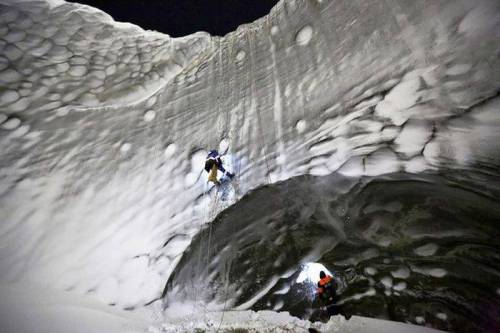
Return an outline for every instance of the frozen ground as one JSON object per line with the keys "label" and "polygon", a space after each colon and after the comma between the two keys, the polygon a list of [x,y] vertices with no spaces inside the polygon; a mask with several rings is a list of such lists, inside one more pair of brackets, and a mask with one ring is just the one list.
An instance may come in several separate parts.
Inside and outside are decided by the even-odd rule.
{"label": "frozen ground", "polygon": [[80,296],[68,292],[44,289],[38,285],[1,284],[0,289],[2,300],[0,307],[0,327],[3,332],[29,333],[33,332],[48,333],[79,332],[83,333],[98,332],[116,333],[123,332],[145,332],[151,323],[142,316],[119,309],[110,307],[88,296]]}
{"label": "frozen ground", "polygon": [[224,313],[214,312],[204,314],[197,318],[190,316],[178,318],[167,318],[166,323],[159,328],[149,330],[153,333],[194,332],[198,329],[203,332],[250,332],[248,333],[261,332],[270,333],[307,332],[310,328],[318,330],[320,332],[342,332],[355,333],[372,332],[376,333],[391,332],[420,333],[429,332],[439,332],[439,331],[424,327],[369,318],[365,318],[356,316],[347,321],[341,316],[334,316],[326,323],[304,321],[291,316],[286,312],[262,311],[257,312],[249,311],[229,311]]}
{"label": "frozen ground", "polygon": [[[158,305],[166,283],[194,236],[221,210],[255,188],[305,174],[328,175],[336,171],[349,176],[378,176],[396,171],[412,174],[466,170],[466,179],[482,181],[481,175],[498,176],[500,131],[498,118],[500,82],[499,50],[500,4],[495,0],[405,1],[324,1],[288,0],[280,2],[269,15],[220,39],[201,33],[175,39],[125,23],[116,23],[106,14],[85,6],[57,1],[0,0],[0,284],[29,285],[35,281],[41,289],[64,290],[124,309],[137,310]],[[205,176],[200,170],[207,149],[229,145],[229,156],[240,185],[225,202],[212,206],[206,192]],[[483,182],[486,196],[499,187],[497,181]],[[498,278],[487,282],[493,296],[500,287]],[[423,255],[433,252],[432,246],[414,250]],[[423,271],[436,278],[443,273],[439,271]]]}
{"label": "frozen ground", "polygon": [[352,333],[397,331],[411,333],[438,332],[427,328],[367,318],[354,317],[347,322],[342,316],[334,317],[327,323],[312,323],[292,317],[286,313],[278,313],[271,311],[251,312],[253,311],[204,312],[202,308],[194,308],[186,304],[179,304],[180,310],[173,315],[167,312],[164,316],[153,317],[148,313],[134,313],[110,307],[88,296],[78,296],[73,293],[43,289],[35,285],[26,285],[10,284],[0,286],[2,301],[0,305],[0,320],[2,332],[29,333],[64,333],[69,332],[80,333],[104,332],[108,333],[145,332],[151,333],[232,332],[267,332],[271,333],[298,332],[307,332],[307,328],[314,328],[324,332],[347,332]]}

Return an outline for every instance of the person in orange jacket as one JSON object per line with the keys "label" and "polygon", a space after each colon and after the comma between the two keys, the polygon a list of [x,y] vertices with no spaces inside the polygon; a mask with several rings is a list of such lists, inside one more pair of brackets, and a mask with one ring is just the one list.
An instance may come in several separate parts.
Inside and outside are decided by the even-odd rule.
{"label": "person in orange jacket", "polygon": [[335,295],[336,293],[335,282],[331,276],[324,273],[324,271],[320,271],[320,280],[318,283],[317,294],[320,300],[327,306],[333,304]]}
{"label": "person in orange jacket", "polygon": [[327,312],[329,316],[340,314],[344,316],[348,320],[353,316],[349,313],[346,313],[341,305],[335,304],[336,300],[335,301],[337,286],[336,282],[331,275],[327,275],[324,271],[320,271],[320,281],[318,282],[317,295],[319,300],[323,303],[326,308]]}

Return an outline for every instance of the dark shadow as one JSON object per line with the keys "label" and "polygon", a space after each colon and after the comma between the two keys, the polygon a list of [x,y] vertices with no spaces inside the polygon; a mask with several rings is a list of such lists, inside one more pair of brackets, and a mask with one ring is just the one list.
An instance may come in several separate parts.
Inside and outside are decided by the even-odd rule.
{"label": "dark shadow", "polygon": [[419,323],[424,317],[426,324],[439,329],[469,331],[479,330],[499,320],[490,316],[482,309],[500,306],[495,290],[500,284],[500,265],[498,260],[500,228],[500,207],[497,193],[490,193],[478,184],[467,183],[463,178],[459,187],[453,176],[395,174],[374,178],[351,179],[336,175],[321,177],[303,176],[257,189],[223,212],[197,235],[172,274],[165,288],[164,297],[167,306],[179,300],[196,300],[204,303],[226,304],[226,309],[237,308],[288,311],[291,315],[312,320],[327,320],[327,314],[313,298],[318,277],[312,276],[310,281],[297,282],[305,262],[321,263],[332,272],[339,286],[334,311],[349,315],[360,315],[397,321]]}
{"label": "dark shadow", "polygon": [[204,31],[216,36],[222,36],[234,30],[240,25],[252,22],[268,14],[273,6],[279,1],[275,0],[239,0],[235,1],[225,0],[190,0],[186,1],[172,0],[124,0],[120,1],[100,0],[81,0],[69,2],[76,2],[89,5],[100,9],[112,16],[116,21],[133,23],[147,30],[154,30],[165,33],[173,37],[185,36],[200,31]]}

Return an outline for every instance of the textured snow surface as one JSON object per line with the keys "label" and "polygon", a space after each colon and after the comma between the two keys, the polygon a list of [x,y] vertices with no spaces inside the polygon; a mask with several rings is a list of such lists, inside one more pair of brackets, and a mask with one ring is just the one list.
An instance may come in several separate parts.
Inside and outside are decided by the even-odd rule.
{"label": "textured snow surface", "polygon": [[[287,0],[279,3],[267,17],[218,39],[202,32],[176,39],[126,23],[115,23],[108,15],[90,7],[58,1],[0,0],[0,283],[37,281],[43,286],[89,295],[122,308],[138,308],[158,299],[171,272],[201,226],[248,191],[262,185],[303,174],[324,175],[337,171],[350,176],[382,174],[397,171],[416,173],[448,167],[467,168],[478,162],[498,167],[500,130],[498,121],[500,78],[498,39],[500,4],[496,1],[399,1],[372,2]],[[219,145],[230,147],[226,161],[237,174],[240,186],[224,204],[210,208],[201,160],[206,151]],[[447,271],[421,269],[421,273],[442,278]],[[419,249],[419,256],[433,252],[433,247]]]}
{"label": "textured snow surface", "polygon": [[[45,333],[62,333],[73,332],[77,333],[102,332],[110,333],[141,332],[156,333],[207,332],[234,332],[239,329],[248,332],[282,333],[287,332],[306,332],[309,327],[318,329],[322,332],[383,332],[403,330],[407,332],[439,332],[423,327],[367,318],[355,317],[347,321],[341,316],[332,317],[328,323],[313,323],[290,316],[287,312],[278,313],[271,311],[254,312],[250,311],[205,312],[200,308],[194,308],[188,304],[179,304],[177,313],[173,316],[169,313],[159,316],[152,316],[150,312],[135,313],[106,306],[91,297],[77,296],[73,293],[43,289],[36,285],[1,284],[0,291],[3,298],[0,304],[0,320],[2,332],[26,333],[30,332]],[[447,315],[441,313],[436,316],[445,320]]]}
{"label": "textured snow surface", "polygon": [[374,332],[406,332],[410,333],[427,332],[439,332],[439,331],[424,327],[355,316],[347,321],[341,316],[334,316],[326,323],[313,323],[296,318],[291,316],[286,312],[261,311],[257,312],[249,311],[229,311],[222,313],[208,313],[202,314],[197,318],[190,317],[166,318],[167,323],[159,327],[150,327],[149,332],[154,333],[195,332],[199,330],[203,332],[222,332],[277,333],[306,332],[310,328],[316,329],[320,332],[347,332],[351,333]]}

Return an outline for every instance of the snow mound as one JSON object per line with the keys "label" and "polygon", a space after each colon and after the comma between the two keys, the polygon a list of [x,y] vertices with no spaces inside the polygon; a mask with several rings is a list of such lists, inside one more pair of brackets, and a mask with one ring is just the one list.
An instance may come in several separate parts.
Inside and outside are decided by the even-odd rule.
{"label": "snow mound", "polygon": [[157,313],[124,311],[117,308],[104,305],[92,297],[75,295],[69,292],[57,291],[30,284],[0,284],[0,331],[22,333],[87,333],[91,332],[120,333],[147,332],[152,333],[233,332],[265,332],[269,333],[306,332],[310,327],[322,332],[349,332],[353,333],[376,332],[406,332],[411,333],[438,332],[429,328],[355,316],[348,320],[341,316],[333,316],[328,323],[313,323],[290,316],[288,312],[260,311],[241,311],[205,312],[199,306],[196,313],[191,311],[197,307],[187,304],[178,308],[175,313],[167,312],[164,317]]}
{"label": "snow mound", "polygon": [[51,290],[34,285],[2,284],[0,288],[0,332],[33,333],[65,333],[69,332],[76,333],[103,332],[109,333],[144,332],[150,323],[139,315],[105,305],[88,296],[80,296],[67,292]]}
{"label": "snow mound", "polygon": [[214,332],[268,333],[278,333],[307,332],[310,328],[320,332],[343,332],[356,333],[373,332],[377,333],[398,332],[414,333],[433,332],[439,331],[419,326],[376,319],[354,316],[348,320],[339,315],[331,317],[327,323],[317,322],[313,323],[293,317],[287,312],[263,311],[227,311],[225,312],[213,312],[201,314],[197,316],[198,320],[193,320],[192,316],[173,318],[167,318],[166,322],[160,327],[150,327],[148,331],[152,333],[172,333],[204,332],[206,333]]}

